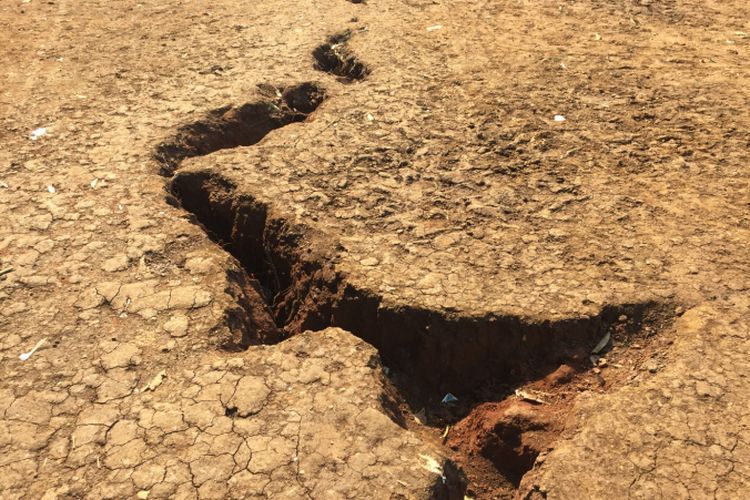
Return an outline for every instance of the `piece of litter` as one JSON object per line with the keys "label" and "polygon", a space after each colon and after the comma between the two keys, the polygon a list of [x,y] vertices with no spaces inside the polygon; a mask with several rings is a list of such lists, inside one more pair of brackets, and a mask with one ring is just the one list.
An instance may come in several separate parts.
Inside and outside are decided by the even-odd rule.
{"label": "piece of litter", "polygon": [[146,500],[149,498],[150,492],[149,490],[139,490],[136,495],[139,500]]}
{"label": "piece of litter", "polygon": [[748,33],[741,31],[737,31],[733,33],[737,36],[742,38],[746,38],[750,37],[750,35],[748,35]]}
{"label": "piece of litter", "polygon": [[154,377],[149,382],[142,390],[142,392],[149,390],[153,391],[162,384],[163,380],[166,376],[166,372],[167,371],[163,370]]}
{"label": "piece of litter", "polygon": [[29,352],[23,353],[18,356],[21,361],[25,361],[29,359],[47,340],[48,339],[44,338],[37,342],[37,343]]}
{"label": "piece of litter", "polygon": [[366,115],[366,119],[369,121],[374,121],[374,117],[371,113],[367,113]]}
{"label": "piece of litter", "polygon": [[438,24],[437,25],[433,25],[426,28],[426,31],[430,32],[442,29],[442,25]]}
{"label": "piece of litter", "polygon": [[426,413],[424,408],[423,408],[418,411],[414,413],[413,417],[416,422],[422,425],[425,425],[426,419]]}
{"label": "piece of litter", "polygon": [[99,178],[94,178],[96,179],[92,180],[90,184],[91,188],[96,188],[97,185],[99,180],[97,179]]}
{"label": "piece of litter", "polygon": [[594,35],[594,39],[597,41],[600,41],[602,38],[600,34],[599,33],[595,33]]}
{"label": "piece of litter", "polygon": [[54,194],[56,191],[55,187],[53,185],[49,185],[48,187],[47,185],[47,191],[52,194]]}
{"label": "piece of litter", "polygon": [[427,455],[420,454],[419,457],[423,459],[425,462],[422,467],[430,472],[434,473],[438,475],[445,480],[445,476],[443,474],[443,470],[440,464],[434,458]]}
{"label": "piece of litter", "polygon": [[592,349],[591,353],[594,354],[598,354],[609,344],[611,337],[610,333],[608,331],[602,338],[596,346]]}
{"label": "piece of litter", "polygon": [[441,403],[446,404],[452,403],[458,401],[458,398],[449,392],[448,393],[447,392],[443,398],[442,397]]}
{"label": "piece of litter", "polygon": [[566,121],[566,120],[565,116],[561,115],[554,115],[553,120],[556,122],[562,122]]}
{"label": "piece of litter", "polygon": [[531,392],[518,389],[515,390],[515,395],[524,400],[535,403],[540,404],[547,404],[544,400],[536,394]]}
{"label": "piece of litter", "polygon": [[2,278],[6,275],[14,271],[14,268],[10,267],[8,268],[7,268],[0,270],[0,278]]}
{"label": "piece of litter", "polygon": [[32,131],[30,135],[30,140],[35,141],[40,138],[47,134],[47,129],[43,127],[36,129]]}
{"label": "piece of litter", "polygon": [[9,187],[7,183],[3,181],[0,181],[0,187],[4,188],[8,188]]}
{"label": "piece of litter", "polygon": [[447,425],[441,437],[443,445],[445,443],[451,427],[450,425]]}

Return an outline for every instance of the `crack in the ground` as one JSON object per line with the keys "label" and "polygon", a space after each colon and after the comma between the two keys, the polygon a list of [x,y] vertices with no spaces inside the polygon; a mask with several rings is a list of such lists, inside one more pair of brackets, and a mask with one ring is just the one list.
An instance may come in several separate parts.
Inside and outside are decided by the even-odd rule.
{"label": "crack in the ground", "polygon": [[[168,187],[175,201],[197,219],[209,237],[243,264],[241,270],[228,271],[229,292],[238,305],[227,313],[226,321],[233,335],[223,343],[229,350],[242,350],[254,344],[274,343],[301,332],[335,326],[347,330],[376,347],[393,373],[389,380],[396,389],[394,399],[403,403],[384,404],[384,409],[400,426],[415,420],[436,428],[459,422],[459,432],[451,435],[448,445],[463,458],[470,476],[476,460],[489,461],[491,471],[480,472],[484,476],[495,474],[505,493],[514,491],[541,451],[546,451],[565,426],[546,421],[542,405],[533,405],[513,392],[514,388],[543,381],[565,365],[574,373],[551,390],[563,395],[562,387],[593,366],[588,358],[593,346],[606,334],[624,344],[652,330],[644,324],[660,324],[666,317],[663,305],[652,302],[606,306],[597,315],[541,322],[517,316],[493,314],[476,317],[429,310],[405,304],[392,305],[373,292],[355,286],[335,267],[332,250],[323,249],[311,228],[296,226],[277,214],[270,205],[239,190],[229,179],[209,171],[176,171],[182,159],[236,146],[254,144],[271,129],[306,118],[322,101],[326,92],[311,83],[277,91],[277,100],[214,111],[207,119],[180,128],[173,140],[158,147],[155,153],[163,174],[174,175]],[[465,479],[457,468],[447,488],[453,494],[466,489]],[[448,392],[461,395],[457,404],[441,404],[440,397]],[[561,396],[552,408],[567,413],[572,401]],[[237,410],[226,406],[227,417]],[[399,412],[414,413],[412,419]],[[349,35],[331,46],[343,43]]]}
{"label": "crack in the ground", "polygon": [[315,60],[315,68],[321,71],[330,73],[339,77],[342,82],[348,83],[359,80],[363,80],[370,72],[369,67],[364,63],[348,48],[347,43],[355,33],[351,30],[347,30],[328,37],[327,41],[323,44],[317,47],[313,52],[313,56]]}
{"label": "crack in the ground", "polygon": [[165,176],[171,176],[179,164],[186,158],[205,155],[223,149],[256,144],[270,132],[291,123],[304,121],[326,98],[325,91],[315,83],[307,82],[289,87],[278,87],[270,85],[258,86],[265,98],[236,107],[226,106],[209,112],[203,119],[181,127],[171,140],[158,145],[154,154],[161,167],[160,173]]}

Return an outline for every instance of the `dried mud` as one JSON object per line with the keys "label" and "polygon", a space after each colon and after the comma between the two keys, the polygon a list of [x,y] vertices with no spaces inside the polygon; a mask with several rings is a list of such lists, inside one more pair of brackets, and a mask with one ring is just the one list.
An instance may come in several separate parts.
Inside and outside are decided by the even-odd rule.
{"label": "dried mud", "polygon": [[[623,347],[637,339],[646,343],[669,322],[668,305],[656,303],[610,305],[595,316],[538,322],[517,316],[468,317],[384,302],[382,297],[354,286],[336,268],[334,256],[315,244],[316,238],[310,228],[293,225],[275,213],[273,207],[236,188],[233,183],[216,172],[202,171],[177,172],[169,183],[167,201],[188,211],[211,239],[236,258],[243,271],[229,273],[229,294],[235,298],[237,307],[228,310],[226,319],[233,336],[222,340],[222,348],[241,351],[252,345],[275,343],[305,331],[341,327],[377,348],[390,374],[391,398],[383,402],[384,410],[402,427],[447,428],[441,440],[462,469],[450,484],[453,490],[497,497],[511,497],[540,454],[548,450],[562,431],[575,396],[570,394],[573,387],[606,385],[601,376],[588,373],[599,357],[590,358],[591,349],[607,334]],[[192,144],[190,152],[211,150],[214,146],[202,146],[205,135],[190,133],[200,127],[190,125],[179,128],[177,143]],[[528,403],[512,391],[519,386],[543,393],[550,401]],[[223,140],[220,132],[210,137],[210,144],[252,144],[238,135]],[[175,169],[182,159],[165,157],[163,147],[155,153],[156,160]],[[461,400],[445,404],[434,396],[452,391],[463,395]],[[312,113],[318,101],[296,105]],[[434,432],[426,431],[427,439],[434,439]],[[313,95],[325,95],[317,86]],[[569,370],[564,378],[558,372]]]}
{"label": "dried mud", "polygon": [[315,7],[272,1],[246,6],[226,2],[91,2],[12,2],[0,7],[6,73],[0,169],[0,350],[0,478],[0,498],[361,498],[734,498],[750,485],[750,426],[746,409],[750,321],[747,188],[748,7],[742,2],[591,0],[556,5],[532,2],[330,1]]}

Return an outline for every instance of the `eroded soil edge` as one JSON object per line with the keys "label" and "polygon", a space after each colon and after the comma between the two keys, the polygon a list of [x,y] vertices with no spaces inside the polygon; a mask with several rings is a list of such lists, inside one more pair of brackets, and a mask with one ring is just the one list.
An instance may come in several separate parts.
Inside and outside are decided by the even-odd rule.
{"label": "eroded soil edge", "polygon": [[[173,140],[160,145],[154,153],[164,175],[175,175],[169,184],[171,200],[192,214],[208,236],[242,263],[242,270],[229,274],[230,292],[238,305],[226,314],[232,337],[221,340],[225,348],[238,351],[254,344],[274,343],[301,332],[335,326],[349,331],[376,347],[389,371],[394,389],[382,404],[395,421],[442,445],[468,475],[470,493],[485,497],[513,497],[524,475],[564,431],[577,391],[591,388],[601,390],[616,384],[621,377],[602,377],[603,363],[590,352],[604,338],[610,338],[599,354],[616,347],[614,357],[636,363],[638,356],[627,355],[629,345],[638,344],[641,350],[668,322],[667,306],[655,303],[609,305],[594,316],[548,321],[493,314],[477,317],[428,310],[405,304],[386,303],[378,294],[351,284],[335,264],[335,248],[321,242],[328,240],[307,227],[295,226],[281,216],[267,203],[238,189],[229,179],[210,171],[175,171],[184,158],[206,154],[224,148],[255,144],[271,130],[306,118],[325,98],[325,92],[315,84],[308,83],[278,90],[265,101],[214,111],[202,120],[179,128]],[[448,392],[459,400],[441,402]],[[464,483],[457,473],[455,483]]]}

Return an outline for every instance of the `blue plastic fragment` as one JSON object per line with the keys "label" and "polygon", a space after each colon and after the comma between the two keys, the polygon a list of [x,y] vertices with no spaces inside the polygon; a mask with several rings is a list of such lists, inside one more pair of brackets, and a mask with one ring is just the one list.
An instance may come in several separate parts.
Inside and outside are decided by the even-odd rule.
{"label": "blue plastic fragment", "polygon": [[445,404],[452,403],[458,401],[458,398],[449,392],[450,393],[446,393],[441,402]]}

